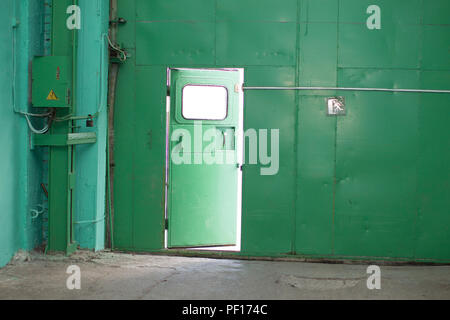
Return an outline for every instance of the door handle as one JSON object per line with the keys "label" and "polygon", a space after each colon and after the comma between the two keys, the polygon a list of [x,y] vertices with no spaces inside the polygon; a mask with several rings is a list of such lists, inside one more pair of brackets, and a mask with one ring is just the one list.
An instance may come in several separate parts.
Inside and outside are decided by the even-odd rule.
{"label": "door handle", "polygon": [[182,143],[183,139],[183,135],[181,134],[178,138],[178,140],[173,141],[175,142],[174,147],[173,145],[174,150],[179,150],[177,151],[181,152],[183,151],[183,147]]}
{"label": "door handle", "polygon": [[[235,141],[234,143],[235,135],[235,127],[216,127],[217,131],[222,135],[222,144],[221,149],[224,150],[235,150]],[[219,139],[220,139],[219,134],[216,136],[218,140]],[[220,147],[220,140],[218,142],[218,147]]]}

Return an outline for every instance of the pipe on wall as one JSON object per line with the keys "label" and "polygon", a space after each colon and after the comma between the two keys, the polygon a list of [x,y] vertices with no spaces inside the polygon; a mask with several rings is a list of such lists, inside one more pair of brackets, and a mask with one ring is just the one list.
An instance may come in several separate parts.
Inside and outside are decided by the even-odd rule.
{"label": "pipe on wall", "polygon": [[446,94],[450,93],[450,90],[434,90],[412,89],[400,89],[378,88],[362,88],[340,87],[245,87],[244,85],[243,90],[287,90],[310,91],[355,91],[378,92],[388,92],[411,93],[431,93]]}

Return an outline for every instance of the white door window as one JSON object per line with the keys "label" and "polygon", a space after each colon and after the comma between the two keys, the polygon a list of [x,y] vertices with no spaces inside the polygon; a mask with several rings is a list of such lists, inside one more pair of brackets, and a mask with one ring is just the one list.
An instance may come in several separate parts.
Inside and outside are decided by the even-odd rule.
{"label": "white door window", "polygon": [[223,120],[227,117],[228,101],[228,95],[227,88],[222,86],[192,85],[185,85],[182,90],[182,115],[185,119],[196,120]]}

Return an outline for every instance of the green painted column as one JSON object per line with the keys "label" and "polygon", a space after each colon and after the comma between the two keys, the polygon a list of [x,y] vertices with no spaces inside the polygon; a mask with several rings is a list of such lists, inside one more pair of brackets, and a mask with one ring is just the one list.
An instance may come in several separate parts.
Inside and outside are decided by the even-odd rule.
{"label": "green painted column", "polygon": [[97,136],[96,144],[77,145],[75,203],[74,225],[75,239],[80,247],[97,250],[103,249],[105,241],[105,196],[107,116],[108,47],[107,36],[109,23],[109,0],[80,0],[79,4],[81,11],[81,28],[78,32],[78,60],[84,62],[77,65],[77,103],[76,107],[78,116],[84,116],[89,114],[97,115],[94,119],[94,127],[86,128],[86,120],[77,120],[78,132],[95,132]]}
{"label": "green painted column", "polygon": [[[58,146],[54,147],[50,147],[49,172],[49,237],[47,250],[52,251],[62,251],[69,253],[73,250],[74,242],[72,225],[73,217],[73,186],[75,167],[75,159],[74,146]],[[66,20],[68,16],[66,12],[68,6],[75,3],[71,0],[54,0],[52,4],[52,56],[67,56],[73,58],[74,47],[76,32],[68,30],[66,26]],[[55,122],[51,130],[51,134],[66,134],[74,130],[71,128],[72,121],[63,121],[59,122]],[[61,118],[74,111],[74,96],[75,88],[72,88],[71,103],[69,110],[63,109],[57,111],[57,117]]]}
{"label": "green painted column", "polygon": [[[108,0],[84,1],[59,0],[53,2],[52,56],[67,56],[73,63],[72,68],[73,78],[70,110],[58,110],[57,118],[64,118],[67,120],[54,123],[51,134],[84,133],[95,133],[97,137],[96,143],[87,145],[50,147],[50,173],[49,235],[48,250],[72,252],[78,244],[80,247],[99,250],[104,248],[106,156],[107,109],[106,105],[107,87],[108,54],[107,37],[109,13]],[[80,29],[68,30],[65,23],[71,14],[66,11],[69,5],[77,5],[80,9]],[[92,115],[94,122],[93,127],[86,127],[86,117]]]}

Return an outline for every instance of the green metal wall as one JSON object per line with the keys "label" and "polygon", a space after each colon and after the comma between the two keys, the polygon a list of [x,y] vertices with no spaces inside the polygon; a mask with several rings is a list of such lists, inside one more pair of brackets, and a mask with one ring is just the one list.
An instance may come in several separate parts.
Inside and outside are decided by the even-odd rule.
{"label": "green metal wall", "polygon": [[[0,78],[0,165],[1,170],[0,187],[0,267],[6,264],[18,249],[29,250],[41,244],[43,240],[43,225],[45,216],[46,200],[40,184],[46,181],[45,162],[47,158],[46,150],[30,150],[31,144],[30,134],[24,117],[13,110],[20,111],[37,112],[31,109],[28,97],[30,78],[30,63],[34,55],[44,55],[44,6],[42,0],[5,0],[0,14],[0,39],[2,46],[0,53],[0,68],[2,72]],[[36,122],[37,127],[41,125]]]}
{"label": "green metal wall", "polygon": [[15,190],[19,188],[18,181],[15,179],[20,170],[18,164],[18,138],[15,134],[18,127],[18,118],[12,111],[11,85],[13,81],[13,71],[11,67],[13,59],[13,53],[11,45],[13,39],[11,23],[14,10],[13,1],[6,1],[3,8],[0,12],[0,41],[10,45],[9,50],[0,50],[0,63],[4,74],[0,78],[0,97],[1,101],[0,114],[1,137],[0,144],[2,151],[2,155],[0,160],[3,176],[0,182],[0,191],[2,195],[0,198],[0,224],[4,230],[0,233],[0,266],[6,264],[20,245],[20,240],[19,236],[15,231],[19,229],[19,216],[14,214],[17,210],[19,203],[18,195]]}
{"label": "green metal wall", "polygon": [[[114,244],[119,249],[157,251],[163,248],[166,67],[244,67],[246,86],[322,86],[450,89],[450,3],[446,0],[190,0],[119,0],[119,15],[129,22],[119,27],[118,40],[131,56],[120,69],[115,114]],[[408,260],[450,261],[450,111],[450,94],[345,92],[245,91],[245,128],[280,128],[280,171],[276,176],[261,176],[259,166],[246,166],[243,175],[242,255],[266,256],[297,255],[330,258],[374,258]],[[336,95],[346,96],[347,115],[342,117],[326,117],[325,98]],[[374,3],[381,8],[381,30],[369,30],[366,25],[368,7]]]}

